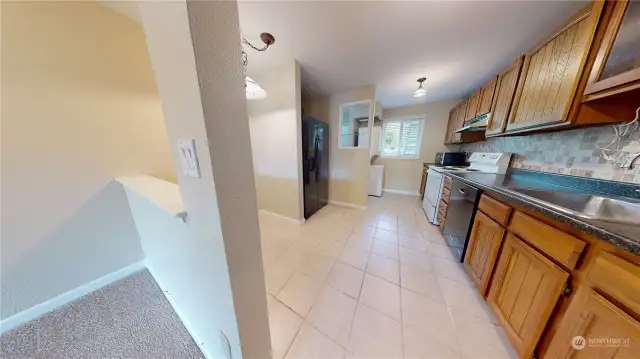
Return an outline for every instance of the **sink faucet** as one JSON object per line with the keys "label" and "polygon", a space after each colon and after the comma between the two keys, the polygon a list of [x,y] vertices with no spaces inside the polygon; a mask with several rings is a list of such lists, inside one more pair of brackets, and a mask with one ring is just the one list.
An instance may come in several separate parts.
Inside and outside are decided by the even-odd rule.
{"label": "sink faucet", "polygon": [[626,159],[620,166],[620,168],[625,169],[632,169],[633,167],[634,162],[639,158],[640,158],[640,152],[632,154],[630,154]]}

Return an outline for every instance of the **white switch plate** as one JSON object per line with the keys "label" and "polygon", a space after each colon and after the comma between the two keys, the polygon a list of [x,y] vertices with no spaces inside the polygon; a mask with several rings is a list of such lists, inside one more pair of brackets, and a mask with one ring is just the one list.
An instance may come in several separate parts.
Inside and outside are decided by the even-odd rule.
{"label": "white switch plate", "polygon": [[183,173],[187,176],[195,178],[200,178],[200,172],[199,165],[195,148],[195,139],[188,139],[186,140],[180,140],[178,143],[178,147],[180,156],[180,160],[182,168]]}

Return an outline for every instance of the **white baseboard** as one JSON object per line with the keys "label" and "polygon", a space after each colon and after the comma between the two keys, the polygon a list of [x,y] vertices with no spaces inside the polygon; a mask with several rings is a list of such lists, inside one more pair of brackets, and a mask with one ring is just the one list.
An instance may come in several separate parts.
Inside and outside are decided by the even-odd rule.
{"label": "white baseboard", "polygon": [[0,322],[0,333],[6,332],[41,316],[90,293],[112,283],[128,276],[145,268],[145,261],[140,261],[115,271],[48,300],[25,310],[5,319]]}
{"label": "white baseboard", "polygon": [[363,210],[367,208],[366,206],[359,205],[351,203],[342,202],[330,200],[329,199],[328,203],[331,204],[338,206],[353,208],[359,209],[363,209]]}
{"label": "white baseboard", "polygon": [[391,189],[385,188],[384,187],[383,192],[398,194],[416,196],[420,196],[420,193],[416,192],[407,191],[401,190]]}
{"label": "white baseboard", "polygon": [[268,211],[263,209],[259,209],[259,213],[260,212],[274,216],[290,221],[299,225],[302,225],[305,221],[305,219],[304,218],[300,220],[295,219],[282,215]]}
{"label": "white baseboard", "polygon": [[153,270],[153,266],[147,263],[147,268],[154,279],[171,305],[174,311],[177,315],[195,342],[206,359],[214,359],[206,349],[203,342],[188,320],[184,316],[181,311],[171,294],[163,284],[158,278]]}

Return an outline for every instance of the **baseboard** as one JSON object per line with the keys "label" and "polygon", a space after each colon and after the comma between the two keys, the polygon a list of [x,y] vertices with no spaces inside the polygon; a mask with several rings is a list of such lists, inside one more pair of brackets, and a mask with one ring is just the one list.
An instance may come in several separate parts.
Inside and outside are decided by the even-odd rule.
{"label": "baseboard", "polygon": [[342,202],[330,200],[329,199],[328,203],[331,204],[338,206],[353,208],[359,209],[363,209],[363,210],[367,208],[366,206],[359,205],[351,203]]}
{"label": "baseboard", "polygon": [[406,191],[402,190],[390,189],[385,188],[384,187],[383,192],[398,194],[416,196],[420,196],[420,193],[416,192]]}
{"label": "baseboard", "polygon": [[158,278],[155,273],[151,265],[147,264],[147,268],[154,279],[162,291],[166,298],[181,321],[206,359],[214,359],[206,349],[203,342],[188,320],[184,316],[178,306],[171,294],[163,284]]}
{"label": "baseboard", "polygon": [[140,261],[108,274],[55,297],[25,310],[5,319],[0,322],[0,334],[8,331],[48,313],[101,288],[128,276],[145,268],[145,261]]}
{"label": "baseboard", "polygon": [[271,215],[290,221],[299,225],[302,225],[305,221],[305,219],[299,220],[295,219],[282,215],[272,212],[263,209],[259,209],[259,213],[260,212]]}

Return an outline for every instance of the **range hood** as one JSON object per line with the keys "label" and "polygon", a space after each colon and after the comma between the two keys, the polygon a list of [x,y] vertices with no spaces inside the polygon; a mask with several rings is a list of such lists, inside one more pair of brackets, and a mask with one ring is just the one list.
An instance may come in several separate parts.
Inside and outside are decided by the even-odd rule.
{"label": "range hood", "polygon": [[474,119],[467,125],[454,131],[457,133],[470,132],[478,132],[482,131],[483,133],[486,129],[491,115],[492,114],[489,113],[479,116]]}

